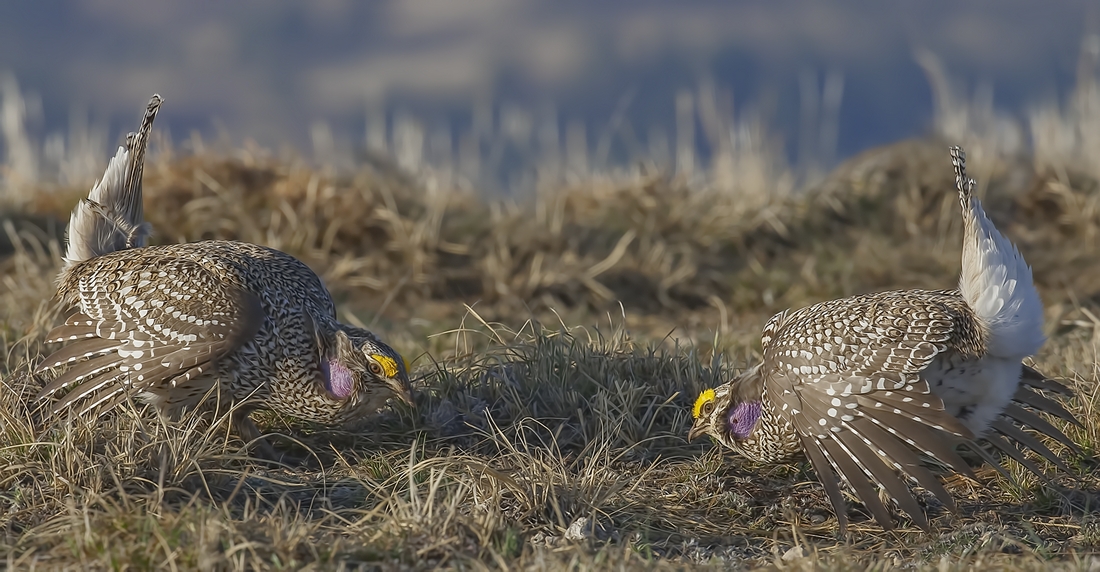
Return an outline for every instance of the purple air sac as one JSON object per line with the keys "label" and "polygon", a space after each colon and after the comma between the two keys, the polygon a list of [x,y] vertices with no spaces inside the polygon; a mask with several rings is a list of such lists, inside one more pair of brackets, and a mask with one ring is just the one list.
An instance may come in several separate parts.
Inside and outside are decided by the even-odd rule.
{"label": "purple air sac", "polygon": [[344,399],[349,397],[353,393],[354,387],[354,381],[352,372],[337,360],[334,358],[322,362],[322,372],[324,376],[326,389],[335,397],[339,399]]}
{"label": "purple air sac", "polygon": [[747,439],[751,434],[762,413],[762,406],[760,402],[741,402],[730,411],[727,421],[730,434],[735,438],[741,440]]}

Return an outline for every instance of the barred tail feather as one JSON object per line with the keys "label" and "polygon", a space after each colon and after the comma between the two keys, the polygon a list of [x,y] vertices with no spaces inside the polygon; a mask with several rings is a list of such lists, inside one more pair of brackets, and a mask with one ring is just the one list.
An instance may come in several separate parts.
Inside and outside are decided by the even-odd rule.
{"label": "barred tail feather", "polygon": [[142,194],[142,177],[145,152],[151,127],[162,101],[160,95],[154,95],[150,101],[138,132],[129,135],[125,146],[120,147],[110,162],[103,176],[95,185],[87,198],[82,200],[73,210],[68,227],[68,243],[63,265],[66,269],[74,264],[123,249],[145,246],[151,228],[143,219]]}
{"label": "barred tail feather", "polygon": [[966,176],[965,155],[959,147],[952,147],[951,152],[964,218],[964,240],[959,288],[963,297],[985,326],[990,355],[1007,358],[1021,358],[1035,354],[1046,340],[1042,331],[1043,311],[1042,303],[1034,286],[1031,270],[1014,244],[999,231],[987,216],[979,200],[970,196],[975,182]]}

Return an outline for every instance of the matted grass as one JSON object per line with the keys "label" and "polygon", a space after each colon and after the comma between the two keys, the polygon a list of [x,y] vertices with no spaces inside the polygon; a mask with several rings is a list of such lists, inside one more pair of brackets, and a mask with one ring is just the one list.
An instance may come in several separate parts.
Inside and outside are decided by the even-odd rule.
{"label": "matted grass", "polygon": [[[265,412],[256,418],[298,462],[280,466],[248,459],[225,421],[197,416],[172,425],[134,404],[94,422],[79,420],[48,427],[34,421],[32,397],[41,383],[28,375],[46,332],[61,316],[50,300],[66,213],[84,189],[44,189],[6,218],[0,280],[0,341],[5,357],[0,405],[0,555],[10,568],[328,569],[351,568],[595,569],[777,566],[798,569],[932,568],[1093,569],[1100,565],[1100,482],[1094,462],[1073,458],[1074,473],[1045,486],[1008,461],[1018,486],[986,468],[977,482],[949,475],[946,480],[961,509],[954,517],[925,497],[935,530],[928,535],[901,519],[898,532],[884,533],[858,505],[850,508],[852,536],[837,539],[835,517],[806,463],[766,467],[748,465],[706,442],[685,443],[694,395],[758,359],[760,327],[775,310],[887,287],[950,287],[957,279],[960,231],[946,143],[908,142],[857,156],[810,193],[751,202],[655,176],[543,193],[526,201],[491,202],[473,195],[432,193],[401,177],[368,170],[336,178],[293,163],[250,157],[187,157],[152,162],[146,170],[147,213],[161,242],[220,237],[272,245],[299,256],[319,272],[338,298],[342,318],[376,330],[415,362],[418,408],[386,410],[351,430],[334,430]],[[1096,182],[1086,175],[1044,172],[979,158],[973,160],[991,216],[1019,245],[1034,269],[1047,309],[1050,340],[1036,360],[1042,370],[1064,378],[1079,394],[1068,406],[1085,424],[1081,429],[1053,421],[1095,458],[1100,437],[1100,252]]]}

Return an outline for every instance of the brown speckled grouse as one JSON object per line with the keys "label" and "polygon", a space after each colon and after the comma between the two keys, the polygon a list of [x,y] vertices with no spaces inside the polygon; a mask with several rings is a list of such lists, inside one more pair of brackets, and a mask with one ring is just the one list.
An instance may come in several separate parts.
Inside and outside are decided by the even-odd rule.
{"label": "brown speckled grouse", "polygon": [[721,444],[759,463],[785,462],[801,452],[807,456],[830,497],[842,531],[846,531],[847,518],[837,476],[845,480],[884,528],[892,528],[892,518],[875,490],[880,487],[923,528],[929,524],[900,474],[908,475],[954,510],[954,503],[937,478],[921,464],[917,452],[926,454],[962,473],[973,475],[954,447],[964,442],[1000,470],[998,462],[972,443],[982,437],[1041,476],[1040,469],[1024,456],[1017,443],[1066,468],[1059,458],[1022,426],[1027,426],[1078,450],[1070,439],[1035,412],[1040,411],[1077,423],[1066,409],[1034,389],[1070,394],[1068,389],[1021,363],[1044,344],[1042,305],[1029,268],[1013,244],[997,230],[971,192],[974,182],[966,177],[963,152],[955,146],[951,152],[963,214],[964,240],[959,289],[890,291],[829,301],[775,315],[762,329],[763,360],[726,385],[702,392],[694,406],[695,423],[688,438],[709,434]]}
{"label": "brown speckled grouse", "polygon": [[58,282],[58,297],[76,312],[49,334],[47,342],[70,342],[42,362],[38,369],[65,368],[40,391],[39,399],[60,396],[50,409],[55,414],[70,409],[80,415],[103,413],[132,396],[172,414],[195,406],[238,406],[233,423],[247,441],[259,436],[247,413],[254,408],[267,408],[320,423],[339,424],[376,411],[392,396],[412,405],[412,392],[404,359],[371,332],[338,323],[332,298],[316,274],[294,257],[270,248],[234,241],[211,241],[161,246],[145,246],[150,230],[142,211],[142,167],[150,129],[162,100],[153,96],[137,134],[131,133],[87,198],[76,206],[69,222],[67,251]]}

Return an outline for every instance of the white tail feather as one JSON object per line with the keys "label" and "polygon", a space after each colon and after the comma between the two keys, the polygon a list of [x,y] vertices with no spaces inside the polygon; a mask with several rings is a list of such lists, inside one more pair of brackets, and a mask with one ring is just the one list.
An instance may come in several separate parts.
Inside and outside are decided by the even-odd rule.
{"label": "white tail feather", "polygon": [[77,263],[123,249],[145,246],[151,228],[143,219],[142,196],[142,176],[145,151],[151,126],[162,101],[159,95],[154,95],[150,102],[138,132],[129,134],[126,146],[120,147],[110,162],[103,176],[94,186],[88,197],[80,201],[72,212],[67,233],[67,246],[64,262],[65,270]]}
{"label": "white tail feather", "polygon": [[1002,234],[989,219],[979,201],[970,195],[975,181],[966,177],[964,152],[956,146],[951,152],[963,209],[964,225],[964,239],[959,287],[961,294],[986,328],[988,353],[994,356],[1017,359],[1035,354],[1046,340],[1043,331],[1043,305],[1033,282],[1031,270],[1014,244]]}

